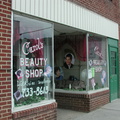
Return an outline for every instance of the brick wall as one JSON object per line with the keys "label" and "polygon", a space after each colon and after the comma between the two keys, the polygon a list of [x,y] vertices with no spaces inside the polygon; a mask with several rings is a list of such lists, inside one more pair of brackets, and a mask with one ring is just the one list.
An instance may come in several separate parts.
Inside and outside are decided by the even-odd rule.
{"label": "brick wall", "polygon": [[12,119],[11,110],[11,0],[0,0],[0,120],[10,120]]}
{"label": "brick wall", "polygon": [[62,93],[56,92],[55,94],[55,98],[58,104],[58,108],[70,109],[73,110],[85,112],[89,112],[98,108],[108,103],[109,103],[109,90],[105,90],[105,91],[93,93],[94,94],[78,94],[66,93]]}
{"label": "brick wall", "polygon": [[56,103],[51,103],[53,104],[46,105],[39,107],[34,108],[27,110],[22,111],[14,113],[13,114],[13,120],[57,120],[57,113],[56,109],[57,105]]}

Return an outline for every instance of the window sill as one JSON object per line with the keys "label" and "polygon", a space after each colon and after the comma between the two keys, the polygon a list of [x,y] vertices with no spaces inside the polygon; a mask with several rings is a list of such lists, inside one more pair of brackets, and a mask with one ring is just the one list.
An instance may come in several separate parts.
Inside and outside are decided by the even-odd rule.
{"label": "window sill", "polygon": [[19,107],[14,107],[12,113],[25,110],[31,109],[36,107],[40,107],[46,105],[51,104],[57,101],[54,100],[56,99],[53,99],[49,100],[45,100],[39,103],[35,103],[30,105],[27,105]]}
{"label": "window sill", "polygon": [[94,90],[84,91],[77,91],[69,90],[59,89],[55,89],[55,92],[64,93],[78,94],[92,94],[97,92],[106,91],[104,90],[109,90],[109,88],[107,87],[105,88],[98,89]]}

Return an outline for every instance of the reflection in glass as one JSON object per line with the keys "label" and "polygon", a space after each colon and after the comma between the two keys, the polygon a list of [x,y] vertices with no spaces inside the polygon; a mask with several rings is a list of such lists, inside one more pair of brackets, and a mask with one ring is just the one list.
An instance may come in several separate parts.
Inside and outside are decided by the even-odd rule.
{"label": "reflection in glass", "polygon": [[14,15],[14,19],[13,23],[14,28],[13,43],[13,91],[15,106],[21,106],[34,103],[40,102],[44,100],[48,100],[53,98],[52,94],[53,90],[52,87],[53,79],[53,75],[52,52],[52,31],[53,29],[51,24],[38,20],[36,20],[21,16],[17,15]]}
{"label": "reflection in glass", "polygon": [[[101,37],[89,36],[88,43],[88,48],[89,68],[88,73],[89,85],[89,89],[92,90],[101,88],[106,87],[108,86],[107,75],[107,62],[106,62],[107,60],[106,55],[107,57],[106,48],[106,41],[105,39]],[[93,70],[94,68],[94,72]]]}

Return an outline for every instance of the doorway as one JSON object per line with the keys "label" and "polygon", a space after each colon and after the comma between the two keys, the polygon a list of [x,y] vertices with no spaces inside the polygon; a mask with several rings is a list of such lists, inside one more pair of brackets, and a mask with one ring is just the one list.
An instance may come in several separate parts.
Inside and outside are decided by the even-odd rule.
{"label": "doorway", "polygon": [[118,65],[119,67],[118,58],[118,46],[117,48],[118,44],[117,45],[118,42],[114,40],[109,40],[109,82],[110,96],[110,101],[112,101],[118,98],[118,84],[119,72],[118,69],[119,71]]}

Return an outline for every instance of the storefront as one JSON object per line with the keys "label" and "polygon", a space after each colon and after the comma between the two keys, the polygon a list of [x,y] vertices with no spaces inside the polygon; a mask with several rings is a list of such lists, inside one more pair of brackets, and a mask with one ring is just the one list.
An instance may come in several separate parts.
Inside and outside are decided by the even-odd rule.
{"label": "storefront", "polygon": [[[88,10],[74,4],[68,1],[61,0],[66,4],[66,8],[72,7],[73,9],[72,13],[66,17],[64,13],[59,10],[58,15],[53,13],[57,10],[56,4],[52,0],[48,5],[46,0],[36,1],[31,2],[26,1],[26,2],[18,0],[18,1],[13,0],[12,8],[13,10],[13,18],[12,22],[13,24],[12,28],[13,32],[12,41],[12,57],[11,55],[13,61],[12,66],[12,111],[15,119],[25,116],[18,112],[24,111],[27,114],[27,110],[31,109],[30,114],[36,114],[36,106],[39,111],[45,109],[44,114],[48,109],[55,113],[54,116],[56,116],[56,101],[59,108],[71,109],[81,111],[88,112],[97,108],[109,102],[110,95],[109,80],[109,63],[108,38],[114,39],[116,42],[118,39],[118,24]],[[81,15],[76,16],[75,14],[77,8]],[[50,9],[51,12],[46,12],[46,8]],[[64,20],[59,17],[62,12],[62,16]],[[64,9],[66,13],[70,13],[65,9]],[[51,8],[54,3],[54,9]],[[61,2],[58,7],[62,6]],[[16,117],[16,113],[19,114]],[[38,5],[40,6],[38,10]],[[44,6],[41,5],[44,3]],[[86,19],[89,18],[89,21]],[[47,107],[45,106],[50,105]]]}
{"label": "storefront", "polygon": [[56,87],[55,94],[55,98],[58,104],[58,107],[63,108],[71,109],[81,111],[88,112],[97,108],[109,102],[109,90],[108,83],[109,73],[108,68],[109,64],[107,56],[108,56],[107,38],[106,37],[88,34],[78,33],[80,34],[74,35],[75,34],[69,35],[64,35],[56,36],[55,39],[55,83]]}
{"label": "storefront", "polygon": [[[36,113],[43,112],[47,113],[47,112],[51,111],[51,119],[56,119],[56,103],[54,99],[54,78],[53,69],[54,64],[53,58],[52,60],[54,54],[53,47],[53,24],[43,21],[39,19],[35,19],[28,17],[20,15],[14,14],[13,17],[13,35],[12,48],[13,46],[12,53],[12,57],[13,61],[12,66],[12,80],[13,78],[12,85],[12,96],[13,94],[12,101],[12,108],[14,119],[17,119],[22,117],[25,119],[27,118],[29,114],[34,116],[31,116],[36,119],[39,115],[33,114]],[[41,118],[45,118],[49,115],[45,115],[45,116]],[[29,113],[26,111],[30,109]],[[17,111],[17,116],[16,114]],[[53,111],[53,116],[52,114]]]}

